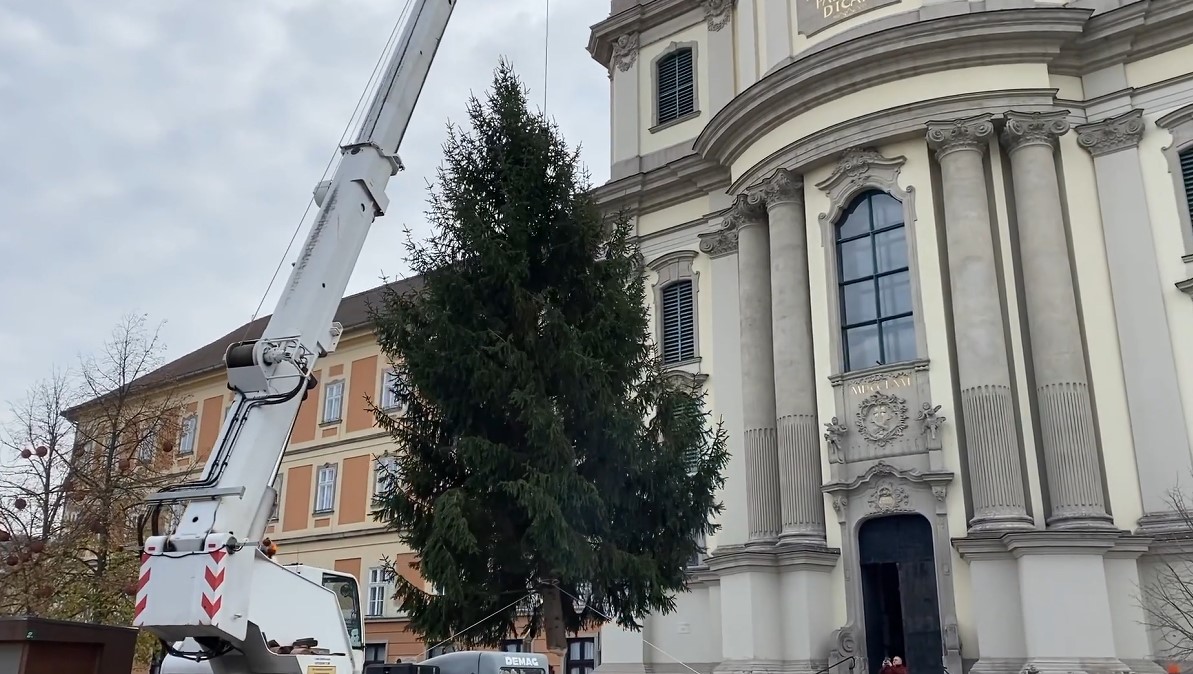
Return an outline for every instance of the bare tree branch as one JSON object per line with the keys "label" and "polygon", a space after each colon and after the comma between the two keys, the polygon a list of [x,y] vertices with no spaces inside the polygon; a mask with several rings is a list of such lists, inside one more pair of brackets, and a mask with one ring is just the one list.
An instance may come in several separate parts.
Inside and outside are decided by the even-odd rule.
{"label": "bare tree branch", "polygon": [[[161,365],[164,349],[159,326],[150,326],[145,315],[130,315],[122,319],[96,354],[81,358],[75,370],[54,370],[47,379],[34,385],[23,398],[10,405],[14,422],[0,431],[0,444],[16,457],[0,467],[0,614],[32,614],[61,619],[123,625],[131,624],[133,609],[131,591],[139,570],[139,556],[128,549],[140,546],[146,495],[174,481],[194,466],[171,453],[177,443],[181,412],[186,401],[173,383],[148,376]],[[142,654],[146,656],[153,640],[147,640]]]}

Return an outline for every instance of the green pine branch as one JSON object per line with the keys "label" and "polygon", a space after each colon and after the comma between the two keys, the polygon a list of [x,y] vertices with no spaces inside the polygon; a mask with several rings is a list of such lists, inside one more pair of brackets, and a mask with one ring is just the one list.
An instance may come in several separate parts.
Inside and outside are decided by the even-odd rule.
{"label": "green pine branch", "polygon": [[[408,262],[424,281],[416,292],[389,291],[373,313],[380,348],[399,367],[394,392],[405,413],[396,417],[375,408],[376,419],[399,447],[393,467],[397,487],[377,501],[374,517],[388,524],[419,555],[418,570],[440,593],[430,594],[393,572],[396,595],[410,616],[412,629],[432,643],[453,636],[465,644],[496,644],[524,621],[514,604],[550,585],[559,585],[565,628],[573,632],[601,624],[606,616],[633,630],[646,614],[672,612],[676,593],[686,591],[686,562],[699,551],[697,535],[713,533],[727,456],[724,429],[709,420],[702,397],[662,370],[651,336],[644,277],[630,219],[605,217],[593,200],[577,151],[569,148],[555,126],[528,107],[526,91],[508,63],[501,62],[485,100],[473,98],[468,105],[469,129],[451,127],[428,215],[434,234],[424,243],[407,236]],[[545,608],[536,603],[524,626],[530,636],[543,632]]]}

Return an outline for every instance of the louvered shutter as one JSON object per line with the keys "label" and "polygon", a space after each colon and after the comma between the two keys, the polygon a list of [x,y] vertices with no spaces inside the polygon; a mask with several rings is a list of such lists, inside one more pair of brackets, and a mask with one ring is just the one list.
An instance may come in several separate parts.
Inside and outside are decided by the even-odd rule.
{"label": "louvered shutter", "polygon": [[1186,206],[1192,219],[1193,217],[1193,147],[1184,151],[1179,154],[1179,160],[1186,197]]}
{"label": "louvered shutter", "polygon": [[[694,398],[683,402],[677,406],[676,413],[690,423],[694,423],[703,426],[703,415],[697,400]],[[698,444],[687,448],[685,455],[685,464],[689,474],[694,473],[700,457],[701,446]]]}
{"label": "louvered shutter", "polygon": [[668,122],[693,112],[695,108],[694,86],[693,54],[691,49],[680,49],[662,58],[657,64],[658,92],[658,124]]}
{"label": "louvered shutter", "polygon": [[664,364],[670,364],[695,358],[695,324],[692,281],[684,280],[666,286],[662,293],[662,346]]}

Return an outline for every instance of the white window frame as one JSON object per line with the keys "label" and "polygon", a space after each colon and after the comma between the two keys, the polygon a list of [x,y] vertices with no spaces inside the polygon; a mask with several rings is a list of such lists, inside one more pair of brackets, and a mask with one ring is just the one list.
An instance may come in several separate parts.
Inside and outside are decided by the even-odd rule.
{"label": "white window frame", "polygon": [[[396,463],[396,458],[392,456],[382,456],[375,460],[374,465],[373,496],[374,500],[380,497],[386,490],[385,482],[390,479]],[[389,468],[388,472],[386,469],[387,465]]]}
{"label": "white window frame", "polygon": [[329,513],[334,511],[338,473],[338,464],[328,463],[319,467],[317,471],[315,502],[314,512],[318,514]]}
{"label": "white window frame", "polygon": [[395,367],[390,367],[383,372],[382,377],[380,397],[381,401],[381,410],[390,411],[398,410],[402,407],[396,397],[392,390],[392,383],[397,379],[399,372],[399,368]]}
{"label": "white window frame", "polygon": [[136,450],[138,459],[143,462],[147,462],[152,461],[157,442],[157,432],[154,430],[146,433],[138,442]]}
{"label": "white window frame", "polygon": [[383,567],[370,567],[367,573],[367,592],[365,606],[365,617],[373,618],[385,616],[388,596],[388,590],[390,583],[386,580]]}
{"label": "white window frame", "polygon": [[329,382],[325,385],[322,412],[322,423],[336,423],[342,421],[344,415],[343,404],[344,400],[345,382],[344,378],[335,381]]}
{"label": "white window frame", "polygon": [[197,438],[198,422],[198,417],[194,414],[190,414],[182,420],[179,441],[179,456],[190,455],[194,453]]}

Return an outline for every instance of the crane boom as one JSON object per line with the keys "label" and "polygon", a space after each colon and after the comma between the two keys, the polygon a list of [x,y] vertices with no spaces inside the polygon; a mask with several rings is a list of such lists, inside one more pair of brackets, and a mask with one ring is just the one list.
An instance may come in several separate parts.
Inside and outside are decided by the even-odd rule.
{"label": "crane boom", "polygon": [[[199,480],[163,489],[147,499],[157,508],[166,503],[184,508],[174,531],[149,538],[144,545],[134,624],[156,634],[165,644],[191,638],[202,644],[208,655],[221,649],[235,656],[211,661],[214,672],[296,672],[292,666],[273,663],[263,649],[266,636],[281,643],[313,636],[332,653],[346,654],[354,650],[333,591],[316,578],[282,568],[258,550],[275,499],[272,484],[306,390],[315,387],[313,372],[318,359],[336,350],[342,328],[333,320],[373,221],[387,211],[386,185],[401,167],[397,152],[457,0],[413,0],[412,10],[353,143],[341,147],[341,160],[332,178],[314,189],[319,210],[261,338],[230,345],[225,356],[229,387],[236,395]],[[308,616],[302,621],[293,616],[295,603],[308,602],[300,611]]]}

